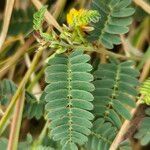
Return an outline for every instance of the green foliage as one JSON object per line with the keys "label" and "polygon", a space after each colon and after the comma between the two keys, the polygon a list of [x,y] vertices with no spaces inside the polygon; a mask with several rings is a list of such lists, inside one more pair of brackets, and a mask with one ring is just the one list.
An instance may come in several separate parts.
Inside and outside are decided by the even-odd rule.
{"label": "green foliage", "polygon": [[[65,43],[69,41],[66,39],[66,35],[64,36],[61,35],[65,33],[66,33],[65,31],[62,33],[60,35],[61,38],[59,40],[58,37],[54,30],[52,29],[51,33],[50,34],[45,32],[43,32],[43,28],[42,27],[44,20],[44,13],[46,12],[47,6],[44,6],[34,14],[33,19],[34,17],[33,22],[34,25],[33,26],[34,30],[39,31],[40,35],[42,39],[41,40],[38,36],[37,39],[37,41],[40,43],[42,43],[43,41],[44,45],[46,41],[46,43],[49,42],[49,47],[50,47],[56,50],[56,54],[60,54],[66,51],[67,49],[67,47],[66,47],[68,43]],[[69,34],[67,31],[67,36]]]}
{"label": "green foliage", "polygon": [[92,133],[89,140],[88,145],[89,148],[93,150],[97,150],[101,149],[108,150],[115,137],[117,133],[117,130],[121,127],[122,123],[121,118],[122,117],[126,119],[131,119],[131,116],[127,108],[127,106],[131,107],[135,107],[135,102],[133,101],[131,96],[136,96],[137,92],[135,88],[138,84],[138,80],[135,78],[139,75],[138,71],[133,69],[132,66],[133,66],[133,62],[129,61],[124,62],[120,62],[114,59],[110,59],[110,63],[106,64],[100,64],[98,68],[94,73],[95,80],[94,81],[95,91],[93,92],[94,98],[94,108],[93,112],[97,119],[95,121],[92,129]]}
{"label": "green foliage", "polygon": [[136,78],[139,74],[140,73],[136,70],[132,68],[133,62],[129,61],[123,62],[121,63],[115,60],[111,60],[111,62],[107,64],[100,64],[98,69],[95,73],[95,79],[94,84],[96,89],[93,93],[95,99],[94,100],[94,107],[95,105],[94,114],[97,116],[104,117],[107,121],[111,121],[117,128],[120,128],[121,122],[119,118],[121,116],[126,119],[131,119],[131,116],[129,112],[126,107],[126,106],[135,107],[135,103],[132,99],[131,96],[137,96],[137,92],[135,88],[138,84],[138,80]]}
{"label": "green foliage", "polygon": [[86,24],[85,25],[93,22],[94,23],[98,22],[98,21],[100,17],[100,13],[99,15],[98,11],[94,10],[89,10],[86,12],[87,11],[82,11],[84,12],[80,15],[78,16],[80,17],[76,18],[77,22],[76,22],[78,26],[82,25]]}
{"label": "green foliage", "polygon": [[45,95],[44,91],[39,100],[37,100],[35,96],[32,94],[28,92],[26,92],[26,102],[24,110],[24,117],[26,117],[30,119],[35,118],[38,120],[44,115],[45,99],[44,100],[45,96],[43,95]]}
{"label": "green foliage", "polygon": [[89,39],[92,40],[96,40],[98,39],[106,48],[111,49],[112,49],[114,44],[116,44],[116,45],[121,43],[120,38],[120,34],[124,34],[128,32],[128,30],[129,30],[127,26],[131,24],[132,21],[131,16],[135,11],[134,9],[130,7],[131,0],[107,0],[107,4],[105,0],[93,0],[92,2],[91,9],[96,10],[98,11],[101,16],[101,17],[98,23],[94,24],[94,26],[92,26],[96,29],[90,34]]}
{"label": "green foliage", "polygon": [[17,88],[15,84],[10,80],[6,79],[5,79],[1,81],[0,82],[0,104],[3,105],[7,105],[9,101],[9,100],[16,90]]}
{"label": "green foliage", "polygon": [[[42,144],[40,145],[37,144],[35,147],[33,143],[34,142],[31,134],[27,134],[27,136],[25,140],[21,142],[19,142],[18,147],[18,149],[16,150],[55,150],[57,149],[50,147],[52,146],[46,146]],[[8,139],[4,138],[0,138],[0,146],[1,150],[6,150],[8,145]]]}
{"label": "green foliage", "polygon": [[[59,35],[52,29],[50,33],[43,32],[42,26],[44,19],[44,14],[46,10],[46,8],[44,5],[39,11],[34,14],[33,26],[34,30],[39,31],[41,38],[37,37],[37,40],[38,42],[43,44],[48,43],[46,44],[50,46],[49,47],[55,50],[55,53],[52,57],[56,56],[54,55],[63,53],[67,51],[68,47],[72,48],[74,46],[72,45],[77,45],[81,46],[81,44],[87,46],[88,44],[84,37],[84,33],[80,28],[79,26],[85,26],[91,22],[97,22],[99,19],[99,13],[96,11],[92,10],[88,10],[82,9],[78,11],[74,9],[71,10],[74,12],[70,12],[67,16],[67,19],[71,21],[68,21],[69,27],[63,24],[62,28],[62,32]],[[91,27],[87,28],[90,29],[90,28]],[[73,27],[75,28],[72,28]]]}
{"label": "green foliage", "polygon": [[148,105],[150,105],[150,78],[148,79],[144,82],[143,83],[140,88],[140,92],[143,96],[142,100],[144,104],[145,103]]}
{"label": "green foliage", "polygon": [[44,138],[42,142],[42,144],[43,146],[50,147],[56,150],[62,149],[61,148],[61,147],[60,143],[53,140],[50,134],[47,134]]}
{"label": "green foliage", "polygon": [[135,134],[134,138],[138,139],[139,140],[140,140],[141,145],[143,145],[144,146],[149,144],[150,142],[150,108],[147,108],[145,112],[147,116],[143,119],[140,125],[140,128],[139,128],[137,133]]}
{"label": "green foliage", "polygon": [[112,122],[117,128],[120,128],[121,123],[120,118],[121,115],[124,119],[131,119],[131,116],[129,112],[126,107],[127,106],[131,107],[135,107],[135,103],[132,99],[132,96],[137,96],[137,92],[135,88],[138,84],[138,80],[135,78],[138,77],[139,73],[138,71],[132,68],[133,62],[129,61],[123,62],[121,63],[117,61],[111,61],[110,63],[106,64],[100,64],[98,70],[94,73],[95,79],[94,84],[96,89],[93,93],[95,99],[94,100],[94,107],[95,105],[94,113],[96,116],[103,117],[108,121]]}
{"label": "green foliage", "polygon": [[138,94],[135,88],[138,84],[138,80],[136,78],[139,74],[140,73],[136,70],[132,68],[133,62],[129,61],[124,62],[120,62],[114,59],[112,59],[110,63],[106,64],[100,64],[97,71],[95,71],[94,75],[95,79],[94,81],[95,91],[93,92],[94,98],[94,108],[93,112],[97,119],[94,123],[95,124],[92,130],[92,134],[90,139],[89,142],[93,150],[98,150],[102,148],[108,150],[117,132],[116,131],[121,127],[122,123],[121,118],[128,119],[128,121],[132,117],[129,112],[129,111],[126,106],[135,107],[135,103],[132,99],[132,96],[136,96]]}
{"label": "green foliage", "polygon": [[37,31],[39,31],[40,35],[44,40],[48,42],[48,41],[52,40],[50,41],[55,40],[57,39],[55,37],[56,35],[54,31],[52,34],[53,35],[43,32],[43,28],[42,27],[44,20],[44,15],[47,9],[47,6],[44,6],[40,9],[35,13],[34,12],[33,19],[33,29]]}
{"label": "green foliage", "polygon": [[[29,141],[22,141],[24,142],[19,142],[18,147],[18,149],[16,150],[28,150],[32,147],[30,147],[30,143],[27,142]],[[0,138],[0,146],[1,150],[7,150],[8,143],[8,139],[4,138]]]}
{"label": "green foliage", "polygon": [[34,12],[33,19],[33,23],[34,25],[33,26],[34,30],[41,30],[42,29],[42,25],[44,20],[44,13],[46,12],[47,6],[43,6],[40,10],[35,13]]}
{"label": "green foliage", "polygon": [[83,54],[82,50],[77,50],[69,55],[56,55],[53,59],[49,60],[48,65],[49,65],[46,69],[46,81],[48,84],[45,90],[47,94],[45,97],[47,102],[46,106],[46,110],[48,111],[47,117],[51,122],[50,126],[51,130],[51,134],[54,140],[58,141],[60,140],[64,150],[77,150],[77,144],[82,145],[89,140],[88,139],[87,136],[91,133],[90,128],[92,127],[92,123],[90,121],[95,117],[88,111],[93,109],[93,106],[91,102],[94,98],[90,92],[94,90],[94,87],[92,83],[89,83],[93,80],[93,76],[89,73],[92,69],[91,65],[87,63],[90,59],[89,55]]}
{"label": "green foliage", "polygon": [[112,124],[108,122],[105,122],[105,119],[101,118],[100,118],[96,120],[93,124],[92,132],[90,138],[89,136],[89,141],[87,146],[89,150],[108,150],[116,135],[116,128],[112,126]]}

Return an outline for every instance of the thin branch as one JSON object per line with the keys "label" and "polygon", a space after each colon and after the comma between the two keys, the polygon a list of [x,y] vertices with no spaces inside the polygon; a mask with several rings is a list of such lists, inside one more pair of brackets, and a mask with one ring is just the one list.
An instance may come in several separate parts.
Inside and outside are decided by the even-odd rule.
{"label": "thin branch", "polygon": [[98,52],[96,53],[101,53],[111,56],[118,58],[124,59],[125,60],[129,59],[132,60],[139,61],[142,59],[139,57],[134,57],[132,56],[130,57],[123,55],[112,52],[105,49],[99,49],[94,51]]}
{"label": "thin branch", "polygon": [[2,30],[0,37],[0,51],[1,53],[1,49],[4,42],[6,38],[9,26],[12,12],[15,0],[7,0],[5,9],[4,20]]}
{"label": "thin branch", "polygon": [[133,0],[136,5],[140,6],[143,10],[149,14],[150,14],[150,5],[148,4],[143,0]]}
{"label": "thin branch", "polygon": [[[117,150],[117,149],[119,145],[122,141],[123,137],[127,131],[130,125],[130,122],[132,121],[126,120],[121,127],[121,128],[118,133],[115,139],[110,147],[110,149],[108,150]],[[136,106],[136,108],[132,109],[131,114],[133,116],[134,116],[137,110],[137,109],[141,103],[141,97],[139,101],[137,101]]]}
{"label": "thin branch", "polygon": [[[51,14],[49,11],[46,11],[44,17],[45,15],[45,18],[47,22],[49,25],[53,25],[57,30],[61,32],[62,30],[60,26],[56,20]],[[31,0],[31,1],[37,9],[39,9],[43,6],[39,0]]]}
{"label": "thin branch", "polygon": [[122,35],[120,35],[121,40],[123,48],[124,51],[127,57],[130,57],[131,56],[129,50],[129,46],[127,42],[126,41],[125,37]]}
{"label": "thin branch", "polygon": [[46,135],[48,127],[49,127],[49,121],[46,121],[46,122],[43,129],[42,130],[42,131],[39,136],[37,144],[38,142],[39,146],[43,141]]}
{"label": "thin branch", "polygon": [[128,57],[124,55],[115,53],[110,51],[103,48],[92,47],[92,46],[87,47],[79,46],[74,47],[77,48],[81,48],[85,50],[86,51],[92,51],[90,52],[94,51],[98,53],[107,55],[118,58],[126,60],[128,59],[131,60],[140,61],[141,59],[141,57],[133,57],[135,56]]}
{"label": "thin branch", "polygon": [[7,150],[16,150],[18,146],[19,135],[20,131],[21,124],[23,111],[25,99],[25,92],[23,91],[19,99],[16,104],[14,113],[12,122],[11,127],[10,135],[9,138]]}
{"label": "thin branch", "polygon": [[[25,56],[25,61],[28,68],[30,68],[31,64],[31,62],[30,58],[28,54],[25,54],[24,58]],[[41,89],[39,84],[37,82],[34,86],[34,88],[32,90],[33,93],[37,92],[41,92]],[[30,79],[31,83],[34,79],[35,77],[35,72],[34,71],[31,75]],[[37,98],[37,102],[38,101],[41,95],[37,95],[35,97]]]}

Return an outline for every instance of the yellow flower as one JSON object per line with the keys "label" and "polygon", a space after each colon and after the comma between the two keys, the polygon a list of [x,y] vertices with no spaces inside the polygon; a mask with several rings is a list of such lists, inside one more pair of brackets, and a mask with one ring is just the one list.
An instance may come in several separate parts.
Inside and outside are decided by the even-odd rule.
{"label": "yellow flower", "polygon": [[73,8],[74,9],[71,9],[69,13],[67,15],[67,22],[69,26],[74,27],[79,27],[83,29],[81,30],[89,31],[93,30],[93,27],[88,26],[91,22],[95,22],[94,23],[98,21],[100,17],[99,13],[95,10],[89,10],[83,9],[77,10]]}
{"label": "yellow flower", "polygon": [[67,15],[67,22],[69,26],[76,26],[83,27],[89,24],[89,23],[85,17],[89,12],[88,10],[83,9],[77,10],[73,8],[74,9],[71,9],[69,13]]}
{"label": "yellow flower", "polygon": [[67,21],[68,25],[73,26],[74,26],[75,20],[75,18],[79,15],[79,11],[77,11],[77,10],[73,8],[74,9],[69,10],[71,11],[67,14]]}

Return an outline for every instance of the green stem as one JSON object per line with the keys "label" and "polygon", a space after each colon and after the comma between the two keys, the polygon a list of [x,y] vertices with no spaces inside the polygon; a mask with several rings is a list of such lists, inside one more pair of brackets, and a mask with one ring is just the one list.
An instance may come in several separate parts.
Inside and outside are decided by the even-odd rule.
{"label": "green stem", "polygon": [[49,124],[49,122],[48,120],[45,124],[45,125],[40,135],[39,134],[38,144],[40,144],[44,141],[43,140],[47,133],[47,129]]}
{"label": "green stem", "polygon": [[45,65],[36,76],[30,84],[27,89],[29,91],[31,91],[35,84],[36,82],[37,84],[37,82],[41,77],[43,74],[46,67]]}
{"label": "green stem", "polygon": [[12,98],[12,99],[8,107],[7,108],[7,109],[5,113],[1,119],[0,122],[0,135],[2,134],[3,130],[4,127],[6,123],[9,118],[9,117],[11,114],[14,107],[19,96],[21,92],[21,91],[30,77],[32,73],[35,69],[39,60],[41,55],[42,55],[42,53],[45,48],[46,47],[42,47],[43,46],[39,47],[39,48],[34,58],[33,59],[33,60],[30,67],[22,80],[17,90]]}
{"label": "green stem", "polygon": [[99,48],[91,46],[86,47],[84,46],[76,46],[73,48],[80,48],[86,51],[95,52],[107,55],[112,56],[118,58],[124,59],[127,60],[125,59],[129,60],[128,59],[132,60],[139,61],[143,58],[139,57],[135,57],[131,56],[133,57],[128,57],[123,55],[112,52],[102,48]]}
{"label": "green stem", "polygon": [[98,49],[94,51],[96,51],[96,52],[104,54],[118,58],[124,59],[128,59],[126,60],[130,59],[131,60],[139,61],[142,59],[139,57],[134,57],[132,56],[128,57],[124,55],[118,54],[104,49]]}

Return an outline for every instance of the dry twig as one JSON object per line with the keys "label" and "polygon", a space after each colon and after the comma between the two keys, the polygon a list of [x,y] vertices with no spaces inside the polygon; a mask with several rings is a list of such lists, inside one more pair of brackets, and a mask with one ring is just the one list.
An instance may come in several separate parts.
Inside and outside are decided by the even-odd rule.
{"label": "dry twig", "polygon": [[143,10],[149,14],[150,14],[150,5],[148,4],[143,0],[133,0],[136,5],[140,6]]}
{"label": "dry twig", "polygon": [[1,49],[4,42],[6,38],[9,26],[10,21],[13,8],[15,0],[7,0],[5,9],[4,20],[2,30],[0,37],[0,51],[1,53]]}
{"label": "dry twig", "polygon": [[23,110],[25,99],[25,92],[23,91],[20,97],[19,98],[19,99],[16,104],[14,113],[13,118],[11,125],[10,137],[9,135],[9,137],[7,150],[16,150],[18,145],[19,135],[20,129],[22,118]]}

